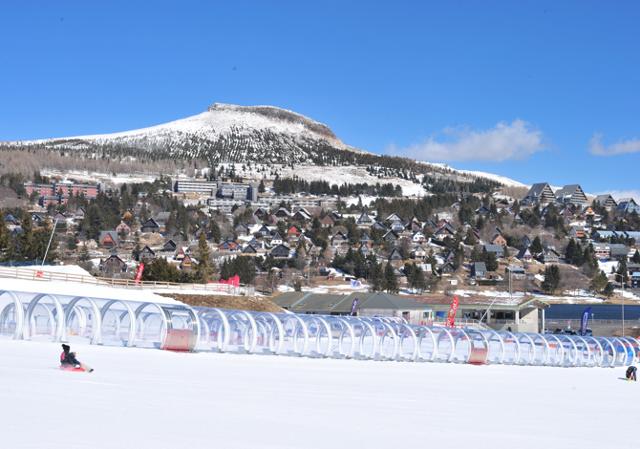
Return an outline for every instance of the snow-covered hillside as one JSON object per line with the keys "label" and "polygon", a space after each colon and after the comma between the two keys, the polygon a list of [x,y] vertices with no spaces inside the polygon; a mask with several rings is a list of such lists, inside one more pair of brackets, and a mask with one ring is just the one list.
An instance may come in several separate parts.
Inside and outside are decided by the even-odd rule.
{"label": "snow-covered hillside", "polygon": [[19,142],[14,144],[43,146],[54,149],[100,150],[107,146],[129,152],[136,150],[155,153],[159,156],[177,158],[210,158],[214,160],[246,162],[292,162],[309,161],[328,149],[363,153],[345,144],[325,125],[297,113],[272,106],[243,106],[215,103],[205,112],[182,119],[146,128],[117,133],[80,136]]}
{"label": "snow-covered hillside", "polygon": [[576,449],[633,447],[637,439],[633,406],[640,396],[639,384],[620,380],[625,368],[607,369],[396,363],[219,354],[188,354],[139,349],[96,346],[73,346],[82,361],[96,368],[93,374],[61,372],[57,367],[60,344],[0,340],[0,401],[2,413],[2,447],[13,448],[86,449],[119,448],[153,449],[178,448],[273,449],[434,447],[512,449]]}

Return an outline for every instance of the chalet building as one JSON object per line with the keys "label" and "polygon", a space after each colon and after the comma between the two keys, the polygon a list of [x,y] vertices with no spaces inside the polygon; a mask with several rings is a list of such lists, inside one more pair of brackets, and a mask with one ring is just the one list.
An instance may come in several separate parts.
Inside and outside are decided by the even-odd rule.
{"label": "chalet building", "polygon": [[340,231],[339,231],[331,237],[331,246],[336,247],[340,246],[345,243],[348,243],[348,239],[346,235]]}
{"label": "chalet building", "polygon": [[268,215],[268,211],[264,208],[262,207],[258,207],[253,214],[255,217],[261,220],[266,216]]}
{"label": "chalet building", "polygon": [[242,254],[245,255],[256,255],[258,251],[257,250],[256,246],[253,245],[255,244],[250,243],[246,245],[245,246],[242,250]]}
{"label": "chalet building", "polygon": [[14,226],[20,225],[20,220],[19,220],[13,215],[9,213],[7,213],[4,217],[5,224],[10,225],[16,225]]}
{"label": "chalet building", "polygon": [[271,237],[270,244],[275,246],[279,245],[283,243],[283,239],[279,232],[275,231],[272,235]]}
{"label": "chalet building", "polygon": [[388,229],[384,223],[377,221],[372,225],[371,229],[384,232],[388,231]]}
{"label": "chalet building", "polygon": [[269,236],[271,233],[271,231],[268,226],[264,225],[262,225],[258,230],[256,233],[257,234],[264,238],[265,237]]}
{"label": "chalet building", "polygon": [[628,258],[629,251],[629,247],[623,244],[610,244],[610,259],[614,260],[618,260],[620,261]]}
{"label": "chalet building", "polygon": [[219,244],[218,246],[218,250],[221,251],[236,252],[239,248],[239,244],[232,240],[225,240],[225,241]]}
{"label": "chalet building", "polygon": [[407,227],[409,230],[413,232],[422,231],[423,226],[421,222],[415,217],[413,217],[411,221],[409,223]]}
{"label": "chalet building", "polygon": [[383,241],[392,243],[398,240],[398,235],[393,231],[389,231],[382,237]]}
{"label": "chalet building", "polygon": [[320,218],[320,223],[322,228],[329,228],[335,225],[335,221],[333,217],[329,214],[330,215],[325,215],[324,217]]}
{"label": "chalet building", "polygon": [[603,195],[598,195],[595,199],[595,203],[603,207],[608,211],[614,210],[616,209],[618,204],[617,203],[613,197],[609,194],[601,194]]}
{"label": "chalet building", "polygon": [[300,236],[302,233],[301,229],[297,226],[295,225],[293,225],[289,227],[287,231],[287,236],[289,237],[296,238],[300,237]]}
{"label": "chalet building", "polygon": [[486,277],[487,273],[487,268],[485,262],[476,262],[471,265],[471,277],[477,279],[483,279]]}
{"label": "chalet building", "polygon": [[139,255],[139,260],[142,261],[148,262],[155,259],[156,255],[155,251],[150,248],[149,246],[145,246],[141,251]]}
{"label": "chalet building", "polygon": [[188,255],[190,251],[188,247],[181,247],[176,250],[176,252],[174,258],[175,260],[180,261],[182,260]]}
{"label": "chalet building", "polygon": [[187,272],[191,271],[194,267],[195,266],[195,262],[191,256],[186,254],[179,265],[179,268],[183,271]]}
{"label": "chalet building", "polygon": [[455,234],[455,230],[448,222],[444,222],[446,223],[444,224],[437,229],[434,234],[434,237],[441,241],[445,239],[447,237],[453,237]]}
{"label": "chalet building", "polygon": [[498,245],[503,247],[507,245],[507,242],[505,238],[499,233],[496,233],[490,242],[494,245]]}
{"label": "chalet building", "polygon": [[553,247],[549,247],[542,251],[544,252],[537,257],[539,261],[545,264],[558,264],[560,261],[560,255]]}
{"label": "chalet building", "polygon": [[119,238],[116,231],[112,230],[113,231],[101,231],[98,239],[98,243],[101,247],[108,248],[113,248],[117,246],[119,242]]}
{"label": "chalet building", "polygon": [[484,250],[488,253],[494,253],[498,259],[504,257],[504,247],[500,245],[491,244],[487,244],[483,246],[483,250]]}
{"label": "chalet building", "polygon": [[580,185],[576,184],[572,184],[570,185],[566,185],[560,189],[555,192],[557,202],[564,204],[570,204],[581,207],[587,204],[588,200],[586,195]]}
{"label": "chalet building", "polygon": [[426,237],[425,236],[421,231],[417,231],[413,233],[411,238],[414,243],[423,243],[426,241]]}
{"label": "chalet building", "polygon": [[291,217],[291,214],[286,208],[282,207],[278,209],[274,215],[279,219],[287,219]]}
{"label": "chalet building", "polygon": [[405,226],[403,222],[399,221],[393,221],[395,222],[391,222],[390,227],[393,232],[400,233],[405,230]]}
{"label": "chalet building", "polygon": [[356,225],[360,227],[369,227],[373,225],[375,221],[370,215],[363,211],[356,221]]}
{"label": "chalet building", "polygon": [[629,214],[635,212],[640,214],[640,207],[633,198],[625,198],[620,200],[616,209],[618,213]]}
{"label": "chalet building", "polygon": [[454,274],[456,270],[455,267],[452,262],[446,262],[440,269],[441,276],[442,275],[449,275]]}
{"label": "chalet building", "polygon": [[123,235],[127,236],[131,233],[131,229],[125,222],[121,221],[119,225],[117,226],[115,230],[118,234],[119,235]]}
{"label": "chalet building", "polygon": [[546,205],[556,201],[556,197],[553,191],[548,183],[537,183],[532,185],[530,189],[521,202],[524,206],[542,205]]}
{"label": "chalet building", "polygon": [[569,231],[569,236],[570,238],[579,239],[584,239],[588,236],[587,232],[584,227],[585,226],[572,226]]}
{"label": "chalet building", "polygon": [[276,259],[289,259],[290,257],[290,248],[284,245],[285,244],[280,244],[272,249],[270,252],[271,256]]}
{"label": "chalet building", "polygon": [[169,240],[163,245],[162,250],[162,251],[167,252],[175,252],[177,248],[177,245],[174,240]]}
{"label": "chalet building", "polygon": [[403,222],[403,218],[398,215],[399,214],[393,213],[389,215],[385,220],[386,223],[399,222]]}
{"label": "chalet building", "polygon": [[34,226],[40,227],[45,225],[46,223],[46,217],[38,213],[32,213],[31,216],[31,220]]}
{"label": "chalet building", "polygon": [[238,223],[234,228],[234,231],[236,235],[241,236],[247,236],[249,233],[249,228],[246,224],[242,223]]}
{"label": "chalet building", "polygon": [[594,252],[596,258],[600,260],[607,260],[610,258],[611,252],[610,244],[608,243],[593,243],[592,245]]}
{"label": "chalet building", "polygon": [[415,245],[411,251],[410,256],[412,259],[423,260],[427,257],[427,253],[425,249],[421,246],[419,245]]}
{"label": "chalet building", "polygon": [[127,266],[125,262],[116,254],[112,254],[106,259],[100,263],[99,270],[103,273],[110,276],[121,274],[127,272]]}
{"label": "chalet building", "polygon": [[402,261],[403,259],[402,255],[398,248],[393,248],[390,253],[388,257],[388,261],[390,262],[397,261]]}
{"label": "chalet building", "polygon": [[370,237],[368,233],[365,231],[366,232],[362,232],[360,238],[360,243],[368,247],[374,246],[373,245],[373,241]]}
{"label": "chalet building", "polygon": [[358,250],[361,255],[365,257],[369,255],[372,252],[370,248],[367,244],[363,243],[360,243]]}
{"label": "chalet building", "polygon": [[292,217],[294,221],[302,222],[306,222],[311,220],[311,216],[307,210],[303,208],[300,208],[294,213]]}
{"label": "chalet building", "polygon": [[141,225],[141,232],[146,233],[156,233],[160,232],[160,226],[156,220],[152,218],[150,218]]}
{"label": "chalet building", "polygon": [[524,248],[520,249],[516,257],[518,259],[523,261],[524,262],[530,262],[533,260],[533,256],[529,248],[530,247],[522,247]]}

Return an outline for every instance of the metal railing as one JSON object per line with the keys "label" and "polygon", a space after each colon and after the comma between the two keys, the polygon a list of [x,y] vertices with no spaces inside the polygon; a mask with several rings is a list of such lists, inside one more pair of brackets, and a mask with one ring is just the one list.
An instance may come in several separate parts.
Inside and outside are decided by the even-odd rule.
{"label": "metal railing", "polygon": [[45,266],[41,269],[0,267],[0,278],[8,278],[33,281],[57,281],[126,288],[164,290],[172,291],[179,290],[193,290],[213,293],[219,293],[240,296],[250,296],[254,295],[255,291],[253,286],[241,285],[237,287],[232,285],[219,283],[195,284],[189,284],[153,281],[143,281],[137,282],[131,279],[121,279],[89,276],[83,275],[47,271]]}

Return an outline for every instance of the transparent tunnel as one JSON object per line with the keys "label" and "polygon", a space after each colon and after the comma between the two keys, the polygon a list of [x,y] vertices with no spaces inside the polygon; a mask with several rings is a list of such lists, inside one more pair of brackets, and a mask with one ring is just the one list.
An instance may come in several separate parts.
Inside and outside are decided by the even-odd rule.
{"label": "transparent tunnel", "polygon": [[440,326],[411,325],[400,318],[257,312],[198,307],[193,308],[176,302],[168,303],[0,290],[0,338],[54,341],[187,351],[201,351],[305,357],[411,362],[443,362],[481,364],[501,364],[569,367],[620,367],[637,362],[640,355],[640,341],[631,337],[603,337],[507,332],[481,328],[451,328]]}

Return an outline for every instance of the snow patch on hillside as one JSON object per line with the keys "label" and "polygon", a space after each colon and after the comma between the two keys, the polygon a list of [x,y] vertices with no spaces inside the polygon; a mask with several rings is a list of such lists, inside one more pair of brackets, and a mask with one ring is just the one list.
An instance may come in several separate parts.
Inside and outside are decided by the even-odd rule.
{"label": "snow patch on hillside", "polygon": [[319,167],[312,165],[306,166],[300,165],[293,168],[287,167],[281,170],[281,176],[283,178],[296,176],[307,181],[326,181],[332,184],[340,185],[361,183],[370,185],[390,183],[401,186],[404,197],[422,197],[428,194],[422,185],[401,178],[393,177],[385,177],[379,178],[370,174],[364,166],[337,166]]}

